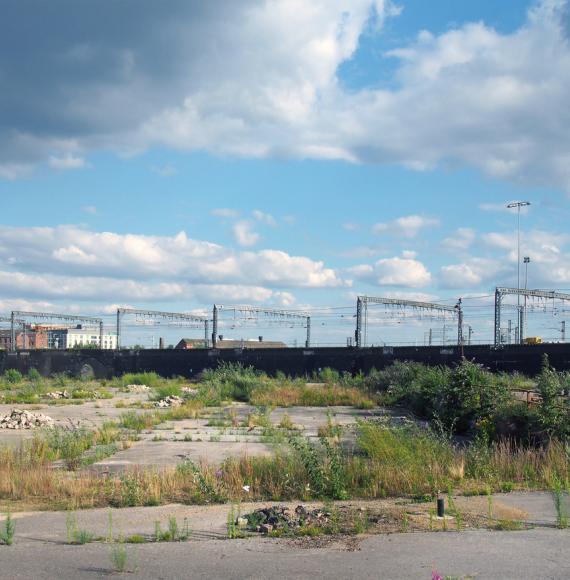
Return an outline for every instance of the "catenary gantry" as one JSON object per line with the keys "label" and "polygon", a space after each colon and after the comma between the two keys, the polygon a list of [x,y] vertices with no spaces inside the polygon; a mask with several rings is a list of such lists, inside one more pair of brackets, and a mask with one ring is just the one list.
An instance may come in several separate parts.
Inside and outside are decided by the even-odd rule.
{"label": "catenary gantry", "polygon": [[463,319],[462,302],[461,297],[454,306],[411,300],[379,297],[365,296],[357,296],[356,328],[355,333],[355,342],[357,347],[365,346],[362,339],[362,330],[366,320],[368,303],[416,309],[427,311],[449,313],[457,316],[458,324],[458,345],[463,347]]}
{"label": "catenary gantry", "polygon": [[84,322],[96,324],[99,328],[99,342],[101,347],[103,342],[103,319],[96,317],[56,313],[21,311],[11,311],[11,350],[16,350],[16,324],[24,324],[27,319],[46,320],[58,320],[77,323],[78,322]]}
{"label": "catenary gantry", "polygon": [[266,308],[248,305],[230,305],[214,304],[213,310],[212,346],[216,349],[218,337],[219,312],[222,310],[228,311],[232,311],[243,316],[249,316],[254,315],[258,321],[259,315],[275,320],[301,320],[306,330],[306,334],[305,347],[309,347],[311,343],[311,317],[309,313],[305,312],[292,311],[279,309]]}
{"label": "catenary gantry", "polygon": [[[495,308],[494,331],[494,343],[495,347],[500,347],[502,343],[501,336],[501,317],[502,301],[505,295],[514,295],[519,297],[530,298],[549,299],[553,300],[570,301],[570,294],[567,294],[554,291],[538,290],[532,290],[504,287],[496,287],[495,294]],[[522,306],[518,306],[518,336],[520,345],[524,342],[525,312],[526,309]]]}
{"label": "catenary gantry", "polygon": [[192,327],[197,324],[204,327],[204,333],[205,347],[208,348],[209,334],[209,320],[205,317],[197,315],[184,313],[165,312],[161,311],[127,308],[117,308],[116,321],[117,343],[116,349],[120,349],[120,344],[122,321],[122,317],[126,314],[132,314],[145,319],[150,319],[154,320],[159,319],[171,322],[178,321],[184,323],[184,325]]}

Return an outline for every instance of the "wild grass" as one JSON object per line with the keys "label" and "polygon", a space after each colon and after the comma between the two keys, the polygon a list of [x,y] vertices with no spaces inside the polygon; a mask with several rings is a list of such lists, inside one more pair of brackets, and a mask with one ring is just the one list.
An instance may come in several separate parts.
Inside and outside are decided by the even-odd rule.
{"label": "wild grass", "polygon": [[288,385],[272,386],[254,390],[250,397],[250,402],[255,405],[272,405],[284,407],[299,406],[310,406],[321,407],[346,405],[361,408],[373,408],[376,404],[367,394],[354,387],[347,387],[331,384],[293,384]]}

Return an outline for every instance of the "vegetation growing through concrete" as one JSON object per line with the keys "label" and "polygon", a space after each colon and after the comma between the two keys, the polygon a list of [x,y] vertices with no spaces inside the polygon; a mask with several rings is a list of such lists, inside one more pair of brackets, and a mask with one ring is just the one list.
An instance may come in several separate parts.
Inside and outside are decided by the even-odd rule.
{"label": "vegetation growing through concrete", "polygon": [[[77,383],[63,375],[44,380],[36,372],[24,377],[10,373],[2,378],[2,390],[17,395],[35,389],[43,393],[57,386],[94,392],[101,388],[121,391],[134,384],[151,386],[149,403],[165,394],[185,397],[183,405],[166,409],[126,410],[116,422],[108,422],[94,430],[61,427],[39,432],[18,449],[0,448],[0,504],[76,509],[82,507],[156,505],[168,502],[200,503],[251,500],[297,500],[399,497],[433,497],[442,490],[455,490],[470,495],[517,489],[552,489],[560,498],[570,477],[567,443],[570,426],[570,405],[561,394],[570,384],[568,375],[555,372],[546,361],[536,382],[519,375],[495,375],[468,361],[450,369],[400,362],[384,370],[351,376],[327,369],[308,379],[294,379],[279,375],[275,379],[251,369],[229,364],[206,373],[190,394],[182,379],[164,379],[153,373],[127,375],[107,383],[87,381]],[[198,417],[211,406],[234,400],[258,404],[258,411],[246,418],[243,429],[259,429],[266,439],[282,443],[272,457],[232,457],[220,465],[184,461],[176,467],[160,469],[135,468],[116,474],[99,475],[81,468],[130,444],[144,432],[164,422]],[[329,419],[313,442],[296,430],[288,415],[274,425],[270,417],[271,405],[350,405],[367,408],[379,404],[404,406],[431,423],[428,429],[411,423],[400,426],[375,419],[360,422],[354,432],[355,446],[343,445],[342,429]],[[534,388],[543,402],[533,406],[512,397],[511,389]],[[238,428],[239,421],[234,409],[210,422],[224,428]],[[65,469],[52,468],[58,460]],[[459,444],[456,435],[465,436]]]}

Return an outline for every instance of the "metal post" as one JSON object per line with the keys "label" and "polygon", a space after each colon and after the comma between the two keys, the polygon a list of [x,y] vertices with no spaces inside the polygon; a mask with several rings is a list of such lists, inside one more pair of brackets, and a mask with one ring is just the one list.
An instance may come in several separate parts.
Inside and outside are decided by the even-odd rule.
{"label": "metal post", "polygon": [[209,346],[209,322],[207,318],[204,322],[205,338],[205,348],[208,348]]}
{"label": "metal post", "polygon": [[15,322],[15,315],[14,311],[12,311],[11,316],[11,351],[15,351],[16,349],[16,343]]}
{"label": "metal post", "polygon": [[429,331],[428,345],[431,346],[432,346],[432,328],[430,328]]}
{"label": "metal post", "polygon": [[99,333],[99,345],[100,349],[103,349],[103,333],[104,335],[103,321],[100,321],[99,326],[100,324]]}
{"label": "metal post", "polygon": [[359,348],[362,346],[362,308],[363,306],[361,297],[358,297],[357,300],[356,326],[355,337],[356,347]]}
{"label": "metal post", "polygon": [[306,319],[306,348],[309,348],[311,344],[311,318],[309,315]]}
{"label": "metal post", "polygon": [[460,298],[456,306],[458,315],[458,345],[461,346],[463,345],[463,318],[462,303],[462,299]]}
{"label": "metal post", "polygon": [[508,322],[508,334],[507,343],[510,344],[511,344],[512,328],[512,320],[509,319]]}
{"label": "metal post", "polygon": [[523,344],[524,340],[525,333],[524,330],[525,324],[524,307],[520,306],[519,309],[519,344]]}
{"label": "metal post", "polygon": [[120,309],[117,309],[116,330],[117,337],[116,344],[116,349],[118,350],[120,349],[121,335],[121,314]]}
{"label": "metal post", "polygon": [[469,324],[468,329],[468,345],[471,345],[472,343],[472,338],[473,330],[471,326]]}
{"label": "metal post", "polygon": [[502,296],[499,290],[496,288],[495,295],[495,310],[494,333],[494,343],[495,347],[499,347],[501,344],[500,326],[501,322],[501,300]]}
{"label": "metal post", "polygon": [[218,309],[217,305],[214,305],[213,310],[213,320],[212,341],[212,348],[217,348],[217,344],[218,322]]}
{"label": "metal post", "polygon": [[561,324],[561,341],[564,342],[565,342],[566,336],[566,321],[562,321]]}

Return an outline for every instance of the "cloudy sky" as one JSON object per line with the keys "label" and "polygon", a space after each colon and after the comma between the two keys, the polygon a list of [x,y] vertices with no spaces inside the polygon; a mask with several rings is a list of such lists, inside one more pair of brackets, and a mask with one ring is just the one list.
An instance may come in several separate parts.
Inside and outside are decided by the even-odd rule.
{"label": "cloudy sky", "polygon": [[[504,208],[508,201],[524,199],[533,203],[521,217],[523,255],[530,255],[529,287],[570,289],[570,8],[565,0],[470,0],[458,3],[445,0],[192,0],[103,2],[92,0],[0,0],[0,316],[18,308],[109,314],[119,305],[179,311],[205,311],[213,302],[258,304],[295,310],[329,307],[316,331],[318,342],[344,342],[350,331],[356,294],[410,297],[452,303],[460,296],[472,297],[474,314],[497,285],[516,285],[516,215]],[[482,339],[490,329],[488,321],[472,316]]]}

